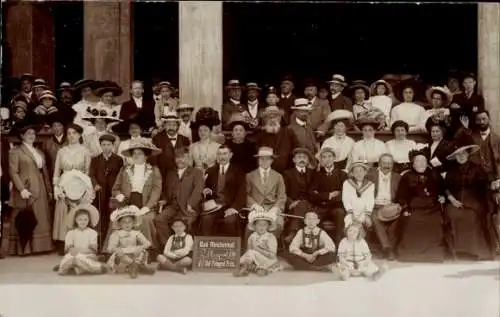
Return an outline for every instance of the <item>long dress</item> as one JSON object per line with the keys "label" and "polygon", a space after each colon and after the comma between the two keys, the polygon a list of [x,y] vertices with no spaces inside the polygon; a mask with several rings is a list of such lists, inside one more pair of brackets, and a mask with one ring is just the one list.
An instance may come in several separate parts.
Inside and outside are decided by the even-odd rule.
{"label": "long dress", "polygon": [[[89,173],[91,158],[89,150],[83,145],[77,144],[75,145],[68,145],[60,149],[57,155],[54,173],[54,185],[56,186],[59,182],[60,177],[66,172],[73,170],[79,170],[85,174]],[[60,241],[65,241],[65,237],[68,230],[67,220],[67,216],[70,206],[66,199],[58,199],[56,203],[54,215],[53,240]],[[82,199],[78,203],[82,204],[85,203],[91,204],[94,198],[94,191],[89,189]]]}
{"label": "long dress", "polygon": [[434,172],[428,169],[423,174],[412,170],[402,176],[396,195],[396,201],[411,215],[405,216],[403,212],[400,219],[400,238],[398,246],[398,260],[405,262],[442,262],[444,257],[442,211],[437,197],[442,194],[443,184],[442,178]]}
{"label": "long dress", "polygon": [[[248,239],[248,250],[241,256],[240,263],[253,264],[257,270],[260,269],[268,270],[270,272],[276,271],[280,269],[280,267],[277,256],[277,242],[276,238],[272,233],[266,232],[260,236],[257,232],[253,232]],[[265,255],[259,252],[256,246],[258,246],[272,253],[270,256]]]}
{"label": "long dress", "polygon": [[447,173],[445,178],[447,193],[452,195],[463,204],[463,208],[457,208],[450,203],[446,209],[448,218],[450,219],[455,252],[459,254],[466,254],[474,256],[478,259],[491,259],[492,253],[488,246],[486,239],[487,235],[486,231],[487,211],[486,205],[488,189],[488,176],[479,166],[471,162],[454,167]]}

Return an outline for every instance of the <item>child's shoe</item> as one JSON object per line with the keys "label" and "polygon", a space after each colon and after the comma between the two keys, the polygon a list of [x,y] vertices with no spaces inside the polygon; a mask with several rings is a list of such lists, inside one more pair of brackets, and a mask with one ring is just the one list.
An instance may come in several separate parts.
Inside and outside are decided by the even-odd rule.
{"label": "child's shoe", "polygon": [[154,275],[156,272],[157,268],[156,266],[144,264],[139,267],[139,269],[141,272],[142,273],[150,275]]}
{"label": "child's shoe", "polygon": [[107,274],[109,270],[108,266],[106,264],[102,264],[101,267],[101,274]]}
{"label": "child's shoe", "polygon": [[61,267],[58,265],[60,264],[56,265],[52,268],[52,271],[57,272],[59,271],[59,267]]}
{"label": "child's shoe", "polygon": [[257,275],[262,277],[268,275],[268,271],[264,269],[258,269],[256,272]]}
{"label": "child's shoe", "polygon": [[138,264],[134,262],[130,264],[128,270],[129,275],[132,279],[136,279],[138,275]]}
{"label": "child's shoe", "polygon": [[247,264],[242,264],[239,271],[238,272],[234,272],[233,275],[236,277],[241,277],[248,276],[249,274],[249,268]]}
{"label": "child's shoe", "polygon": [[385,265],[381,265],[378,271],[372,275],[371,279],[374,281],[375,281],[379,280],[382,275],[387,271],[387,267]]}

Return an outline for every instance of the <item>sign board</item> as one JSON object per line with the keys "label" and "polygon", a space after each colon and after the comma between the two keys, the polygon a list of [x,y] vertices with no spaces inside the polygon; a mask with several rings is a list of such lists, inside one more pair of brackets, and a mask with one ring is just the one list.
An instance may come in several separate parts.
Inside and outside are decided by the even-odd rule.
{"label": "sign board", "polygon": [[239,270],[239,264],[241,249],[241,239],[238,237],[217,237],[195,236],[193,250],[193,271],[218,272],[230,272]]}

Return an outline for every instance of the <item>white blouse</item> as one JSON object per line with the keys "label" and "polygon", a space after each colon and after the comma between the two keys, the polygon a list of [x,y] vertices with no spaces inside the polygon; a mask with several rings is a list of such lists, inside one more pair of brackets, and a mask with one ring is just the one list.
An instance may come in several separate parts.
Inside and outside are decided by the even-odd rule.
{"label": "white blouse", "polygon": [[351,153],[350,162],[361,161],[366,161],[369,163],[374,163],[378,162],[380,156],[387,152],[387,148],[384,142],[377,139],[373,139],[371,140],[361,140],[355,143]]}
{"label": "white blouse", "polygon": [[[342,161],[348,158],[354,146],[355,142],[353,139],[348,136],[339,137],[334,135],[324,141],[320,149],[327,148],[331,148],[334,150],[336,157],[336,162]],[[319,154],[317,157],[319,158]]]}
{"label": "white blouse", "polygon": [[146,181],[145,176],[146,169],[146,165],[145,163],[143,164],[135,164],[133,167],[133,174],[131,182],[132,188],[132,192],[137,192],[142,193],[145,182]]}
{"label": "white blouse", "polygon": [[359,262],[371,259],[371,252],[367,243],[364,239],[359,239],[352,241],[348,240],[347,238],[343,238],[339,244],[338,252],[339,256],[348,261],[353,262]]}
{"label": "white blouse", "polygon": [[77,228],[70,230],[66,233],[65,240],[65,249],[73,248],[77,249],[81,253],[95,253],[95,249],[98,245],[98,235],[96,231],[88,227],[82,230]]}
{"label": "white blouse", "polygon": [[41,169],[43,166],[43,158],[33,146],[23,142],[23,143],[27,148],[33,156],[34,159],[38,169]]}
{"label": "white blouse", "polygon": [[377,108],[383,112],[386,117],[389,125],[390,121],[389,117],[390,118],[393,101],[389,96],[383,95],[381,96],[374,96],[370,98],[370,101],[373,107]]}
{"label": "white blouse", "polygon": [[395,121],[401,120],[407,123],[410,127],[410,132],[419,131],[421,126],[421,122],[425,119],[426,115],[425,109],[421,106],[415,103],[404,102],[398,105],[392,109],[391,114],[391,126]]}
{"label": "white blouse", "polygon": [[347,180],[343,182],[342,193],[342,200],[344,207],[346,211],[351,211],[356,218],[364,213],[371,214],[373,210],[375,203],[375,185],[371,182],[362,193],[358,196],[356,189],[351,183],[351,181]]}
{"label": "white blouse", "polygon": [[412,150],[417,148],[417,144],[415,141],[406,139],[404,140],[398,140],[394,139],[386,142],[387,150],[393,157],[395,162],[400,163],[408,163],[410,162],[408,153]]}
{"label": "white blouse", "polygon": [[179,128],[177,133],[180,135],[182,135],[189,139],[191,142],[192,140],[192,131],[190,126],[190,122],[186,123],[183,121],[181,121],[179,125]]}

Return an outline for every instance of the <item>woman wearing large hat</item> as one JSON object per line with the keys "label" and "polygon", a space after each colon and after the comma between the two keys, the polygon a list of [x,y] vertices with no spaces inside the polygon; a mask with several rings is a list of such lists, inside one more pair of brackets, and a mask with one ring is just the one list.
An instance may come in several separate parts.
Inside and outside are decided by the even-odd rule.
{"label": "woman wearing large hat", "polygon": [[[90,125],[85,127],[83,137],[84,143],[89,149],[93,158],[103,152],[102,151],[100,144],[99,138],[105,134],[109,134],[109,130],[120,122],[122,121],[119,117],[117,110],[111,112],[106,109],[99,108],[88,108],[85,115],[81,119],[87,121]],[[116,151],[120,142],[120,138],[115,134],[115,151]]]}
{"label": "woman wearing large hat", "polygon": [[117,150],[117,154],[123,158],[126,165],[130,165],[134,163],[131,157],[127,157],[120,154],[124,151],[129,148],[131,142],[139,138],[141,138],[143,133],[146,129],[145,120],[143,120],[144,113],[140,112],[136,117],[130,118],[112,127],[112,129],[115,133],[123,135],[127,135],[130,137],[119,142],[119,145]]}
{"label": "woman wearing large hat", "polygon": [[[322,143],[321,148],[332,148],[335,152],[335,166],[341,169],[345,169],[347,165],[347,162],[355,142],[352,138],[348,136],[346,132],[352,127],[353,119],[353,115],[351,111],[341,109],[343,110],[334,110],[327,118],[325,122],[326,125],[333,127],[333,135],[327,139]],[[319,152],[317,156],[319,159]]]}
{"label": "woman wearing large hat", "polygon": [[193,136],[194,139],[198,139],[198,141],[190,145],[190,152],[193,162],[193,166],[204,171],[216,163],[216,159],[217,151],[220,145],[220,144],[213,139],[213,128],[220,124],[218,113],[211,108],[206,107],[200,108],[196,115],[196,120],[192,126],[192,129],[198,137]]}
{"label": "woman wearing large hat", "polygon": [[453,242],[452,246],[455,254],[469,256],[476,260],[489,260],[493,259],[493,249],[488,244],[486,238],[488,235],[482,223],[486,223],[487,213],[487,206],[485,203],[489,198],[490,191],[489,190],[490,184],[488,176],[480,166],[474,163],[469,160],[470,155],[479,150],[479,146],[475,144],[471,136],[457,140],[454,146],[454,151],[446,159],[457,162],[447,172],[445,178],[445,185],[447,197],[450,203],[446,207],[447,216],[450,221]]}
{"label": "woman wearing large hat", "polygon": [[374,120],[366,119],[361,120],[357,120],[356,124],[361,131],[362,135],[362,139],[356,142],[353,147],[350,158],[350,162],[360,161],[364,161],[368,162],[372,166],[378,166],[379,157],[387,151],[385,143],[375,138],[375,134],[377,130],[380,125],[380,122]]}
{"label": "woman wearing large hat", "polygon": [[434,86],[429,88],[426,92],[426,96],[427,100],[432,107],[426,110],[426,115],[425,119],[422,123],[422,128],[425,128],[425,123],[429,117],[435,117],[439,120],[450,120],[450,111],[449,106],[452,101],[453,96],[449,90],[445,87],[438,87]]}
{"label": "woman wearing large hat", "polygon": [[155,246],[156,231],[153,222],[162,191],[162,179],[160,171],[157,167],[147,163],[148,157],[160,154],[161,150],[152,143],[150,139],[143,138],[139,138],[130,142],[129,147],[122,152],[121,155],[132,158],[133,164],[124,166],[118,175],[112,190],[112,195],[118,204],[133,205],[139,208],[143,215],[140,230],[150,242],[151,240]]}
{"label": "woman wearing large hat", "polygon": [[378,130],[386,125],[387,121],[386,115],[380,109],[376,108],[371,104],[370,99],[370,89],[365,81],[359,80],[355,80],[349,88],[353,101],[353,112],[355,120],[371,120],[378,121],[380,124]]}
{"label": "woman wearing large hat", "polygon": [[228,122],[232,137],[227,139],[225,144],[230,148],[233,154],[231,161],[231,164],[238,166],[243,172],[247,173],[253,170],[258,166],[254,156],[257,152],[256,145],[247,138],[247,133],[250,129],[246,119],[241,113],[235,113]]}
{"label": "woman wearing large hat", "polygon": [[98,82],[91,79],[83,79],[74,83],[74,100],[77,101],[71,108],[77,113],[73,121],[81,125],[81,117],[85,115],[86,111],[89,107],[94,108],[99,100],[94,94],[94,90],[98,87]]}
{"label": "woman wearing large hat", "polygon": [[22,143],[9,150],[9,171],[13,185],[11,193],[11,202],[13,210],[11,217],[13,225],[10,230],[9,251],[10,255],[22,255],[52,251],[52,240],[50,232],[50,219],[49,198],[52,194],[52,186],[51,186],[44,153],[35,147],[36,133],[40,130],[40,126],[28,120],[24,120],[16,124],[15,130]]}
{"label": "woman wearing large hat", "polygon": [[68,200],[61,182],[66,173],[74,174],[77,170],[79,175],[88,177],[91,159],[90,151],[82,143],[83,127],[73,123],[66,126],[66,136],[67,144],[62,147],[57,153],[54,168],[53,182],[54,190],[54,196],[56,203],[54,215],[53,238],[56,242],[60,252],[63,251],[64,241],[67,230],[67,213],[75,204],[84,203],[92,203],[94,196],[92,185],[88,190],[88,194],[84,196],[76,202],[69,199]]}
{"label": "woman wearing large hat", "polygon": [[175,89],[171,83],[167,81],[162,81],[157,84],[160,91],[159,101],[155,103],[154,112],[156,125],[159,127],[161,126],[161,118],[167,113],[175,112],[178,106],[178,100],[175,99],[174,96]]}
{"label": "woman wearing large hat", "polygon": [[391,126],[396,121],[402,120],[409,124],[410,132],[422,131],[421,123],[425,121],[426,115],[425,109],[419,104],[417,102],[420,91],[420,85],[415,79],[410,79],[408,80],[402,81],[395,86],[394,90],[396,98],[402,102],[394,107],[391,112]]}

